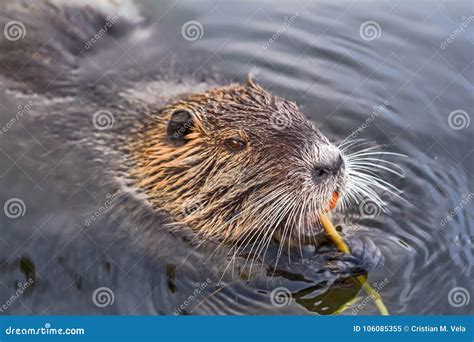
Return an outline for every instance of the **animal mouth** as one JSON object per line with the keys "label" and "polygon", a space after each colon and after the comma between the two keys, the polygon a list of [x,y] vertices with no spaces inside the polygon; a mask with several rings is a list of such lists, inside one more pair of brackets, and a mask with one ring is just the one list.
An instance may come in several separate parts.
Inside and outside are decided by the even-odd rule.
{"label": "animal mouth", "polygon": [[332,198],[330,199],[328,207],[325,211],[330,211],[336,208],[338,201],[339,197],[339,193],[338,191],[334,191],[332,195]]}
{"label": "animal mouth", "polygon": [[279,244],[294,246],[300,246],[310,244],[317,244],[317,237],[323,233],[322,227],[320,223],[320,215],[327,212],[331,211],[336,208],[340,197],[339,191],[333,191],[332,195],[328,202],[327,206],[320,212],[311,213],[311,219],[307,219],[307,224],[303,225],[299,225],[293,220],[290,221],[288,216],[278,224],[278,229],[275,231],[274,238]]}

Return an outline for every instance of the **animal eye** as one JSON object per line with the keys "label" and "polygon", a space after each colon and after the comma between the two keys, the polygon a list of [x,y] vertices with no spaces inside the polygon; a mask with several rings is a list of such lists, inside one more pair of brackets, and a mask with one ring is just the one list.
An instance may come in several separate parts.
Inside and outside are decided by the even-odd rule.
{"label": "animal eye", "polygon": [[239,139],[235,138],[224,139],[224,144],[227,149],[232,152],[239,151],[246,147],[246,143],[243,141]]}

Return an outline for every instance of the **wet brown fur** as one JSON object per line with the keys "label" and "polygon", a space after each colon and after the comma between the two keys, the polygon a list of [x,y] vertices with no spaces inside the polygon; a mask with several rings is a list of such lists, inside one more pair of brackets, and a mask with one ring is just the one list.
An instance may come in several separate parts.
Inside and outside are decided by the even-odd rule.
{"label": "wet brown fur", "polygon": [[[189,95],[164,107],[138,140],[134,141],[130,147],[136,166],[132,174],[138,188],[144,191],[153,206],[170,214],[174,222],[185,225],[207,238],[217,238],[222,241],[253,240],[269,240],[277,231],[274,227],[281,227],[279,234],[284,236],[299,236],[307,229],[312,230],[318,226],[318,215],[328,203],[334,190],[343,186],[342,174],[323,184],[315,185],[310,179],[311,167],[323,159],[333,158],[339,152],[298,110],[295,104],[272,95],[250,80],[246,86],[235,84],[214,89],[204,93]],[[187,142],[178,147],[167,138],[167,125],[173,112],[184,109],[193,114],[192,132],[186,136]],[[223,142],[228,138],[238,138],[248,144],[242,151],[228,151]],[[275,127],[272,123],[278,115],[288,124]]]}

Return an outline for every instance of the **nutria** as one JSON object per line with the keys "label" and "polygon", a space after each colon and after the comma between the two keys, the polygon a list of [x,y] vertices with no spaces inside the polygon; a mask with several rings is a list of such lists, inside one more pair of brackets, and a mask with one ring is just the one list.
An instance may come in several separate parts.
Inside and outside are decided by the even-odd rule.
{"label": "nutria", "polygon": [[[162,68],[167,70],[168,76],[157,75],[156,70],[135,70],[137,74],[120,64],[112,67],[108,74],[112,80],[112,86],[100,82],[96,73],[117,50],[113,48],[114,40],[127,39],[140,28],[139,19],[126,18],[105,32],[93,46],[87,44],[109,19],[99,9],[91,7],[77,8],[72,5],[58,5],[58,0],[39,4],[35,12],[20,4],[6,5],[1,24],[13,18],[26,24],[27,33],[23,40],[2,40],[1,72],[11,93],[21,96],[35,96],[39,104],[36,109],[50,114],[38,117],[38,122],[53,123],[52,132],[69,144],[82,143],[96,153],[104,169],[100,184],[115,183],[116,188],[125,187],[157,214],[167,216],[167,227],[185,227],[191,229],[199,240],[209,239],[251,248],[256,255],[262,254],[272,239],[288,245],[304,243],[321,232],[318,215],[327,208],[335,192],[340,196],[339,206],[347,205],[350,200],[368,196],[378,203],[382,202],[373,188],[385,186],[374,175],[362,174],[364,168],[357,167],[357,155],[345,155],[345,149],[358,143],[348,140],[337,146],[331,143],[300,111],[295,103],[271,94],[250,78],[246,84],[227,83],[215,78],[192,80],[191,76],[171,72],[174,63],[163,63]],[[152,97],[140,86],[144,75],[152,78],[159,91]],[[145,54],[133,57],[150,58]]]}
{"label": "nutria", "polygon": [[176,221],[191,227],[204,237],[230,241],[242,240],[253,235],[259,240],[266,240],[273,236],[277,228],[286,230],[283,239],[295,238],[308,232],[318,230],[318,214],[326,208],[334,192],[345,193],[348,175],[345,170],[343,157],[339,149],[330,143],[299,111],[296,104],[272,95],[250,80],[246,86],[234,84],[187,96],[160,109],[159,118],[154,120],[143,134],[131,143],[131,149],[137,166],[131,175],[136,181],[136,186],[144,191],[154,206],[171,214]]}

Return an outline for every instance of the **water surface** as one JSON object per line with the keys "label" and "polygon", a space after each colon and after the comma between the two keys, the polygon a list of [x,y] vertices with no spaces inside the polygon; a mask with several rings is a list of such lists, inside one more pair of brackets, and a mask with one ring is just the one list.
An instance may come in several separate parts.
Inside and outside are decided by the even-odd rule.
{"label": "water surface", "polygon": [[[167,53],[167,59],[180,61],[184,53],[197,79],[204,73],[213,73],[223,79],[244,82],[249,74],[271,92],[296,102],[304,113],[335,143],[351,135],[383,145],[383,149],[405,154],[406,158],[391,159],[403,168],[403,177],[387,174],[383,176],[402,191],[404,200],[383,192],[387,211],[365,212],[363,206],[355,206],[345,213],[336,214],[335,221],[357,237],[369,236],[383,252],[385,264],[369,274],[369,282],[378,288],[390,312],[399,315],[472,314],[473,272],[473,124],[469,124],[473,106],[473,21],[470,1],[373,2],[339,1],[258,2],[212,2],[141,3],[149,17],[142,34]],[[32,124],[25,120],[0,137],[0,203],[12,198],[21,198],[27,207],[24,215],[14,219],[0,215],[0,303],[6,302],[19,286],[34,277],[34,284],[10,305],[6,313],[26,314],[228,314],[377,314],[376,308],[350,278],[328,276],[302,261],[290,267],[294,273],[256,271],[254,275],[230,274],[220,279],[226,256],[209,256],[209,250],[193,249],[182,237],[164,232],[152,258],[143,243],[125,227],[133,222],[107,212],[89,227],[84,227],[84,215],[94,213],[112,195],[95,180],[95,169],[85,167],[87,154],[76,152],[74,146],[57,152],[47,134],[50,128]],[[114,301],[103,307],[92,301],[94,291],[102,287],[110,288]],[[281,305],[271,300],[271,291],[281,286],[292,293],[292,299]],[[184,39],[182,28],[187,21],[197,21],[201,27],[197,38]],[[7,108],[26,103],[4,90],[1,95]],[[4,110],[0,118],[3,126],[11,117],[11,110]],[[109,56],[112,64],[123,56]],[[154,88],[151,76],[144,84]],[[341,311],[341,306],[348,302],[349,308]],[[132,48],[129,55],[140,54]]]}

